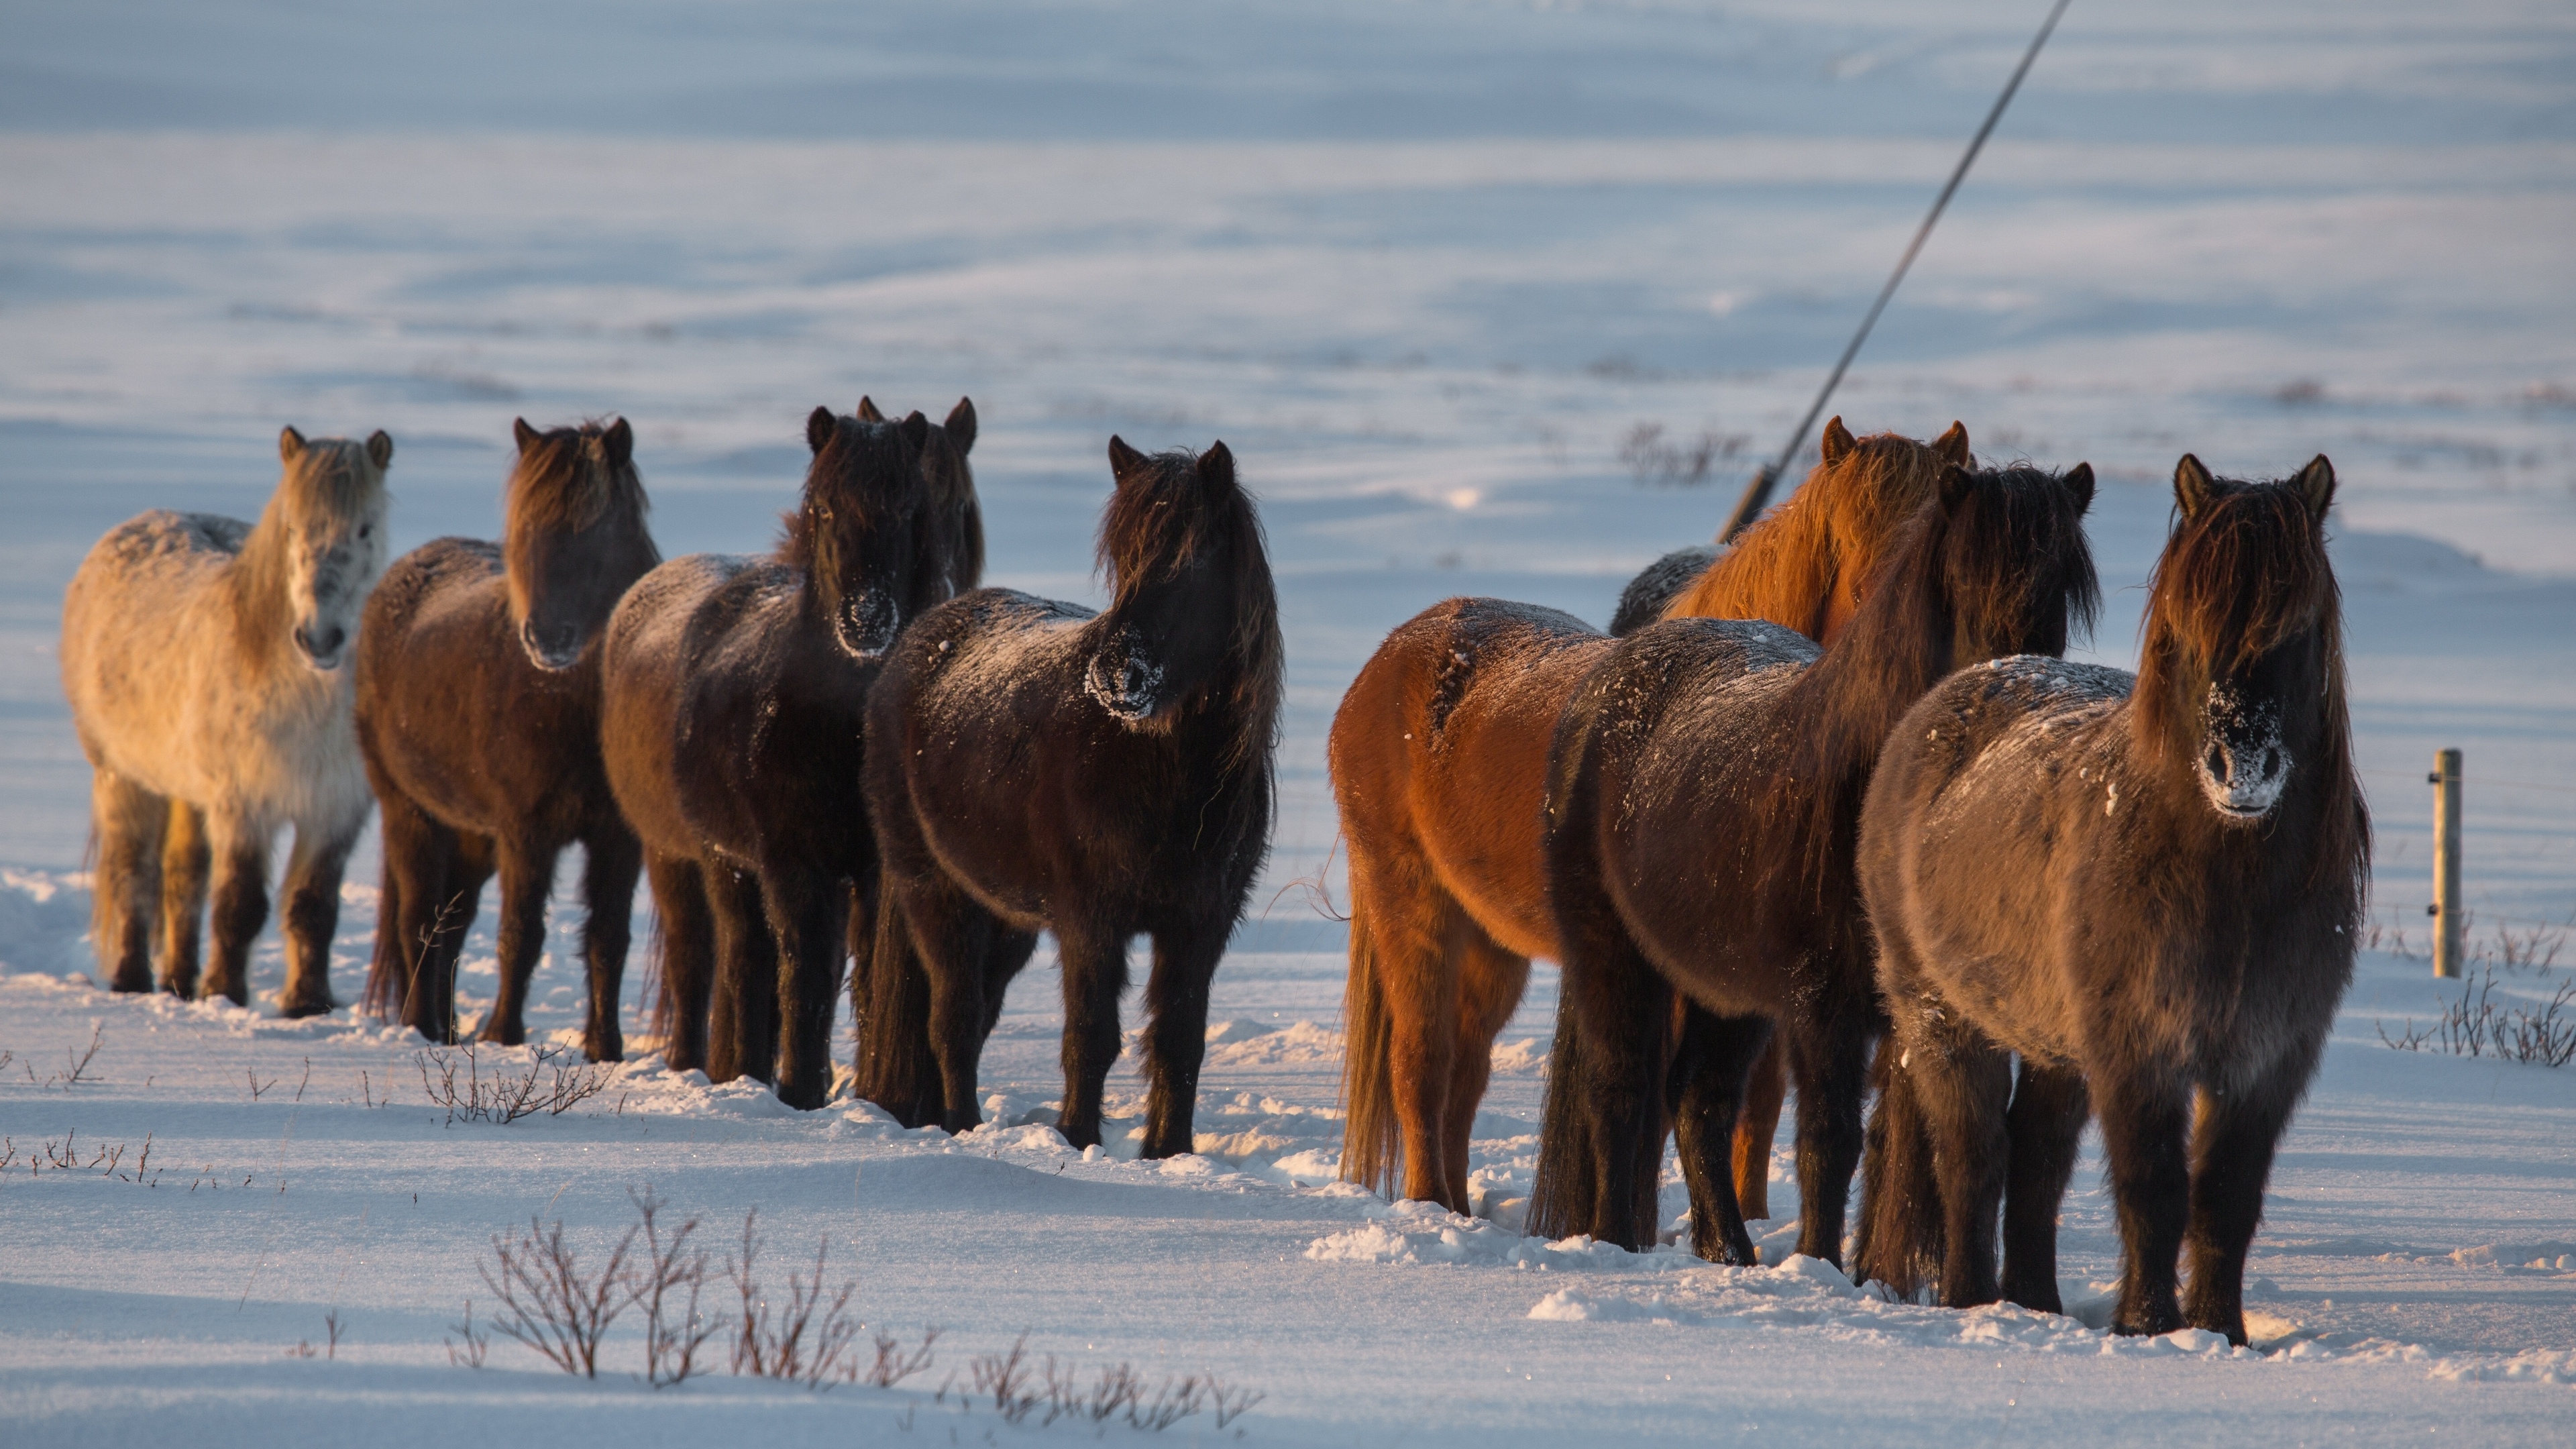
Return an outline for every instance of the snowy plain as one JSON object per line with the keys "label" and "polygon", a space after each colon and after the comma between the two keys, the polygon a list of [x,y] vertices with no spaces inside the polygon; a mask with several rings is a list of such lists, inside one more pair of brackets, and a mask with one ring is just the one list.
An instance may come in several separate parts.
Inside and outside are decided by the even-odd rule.
{"label": "snowy plain", "polygon": [[[2111,606],[2085,657],[2127,664],[2178,452],[2254,477],[2334,458],[2360,750],[2378,821],[2375,939],[2315,1091],[2286,1140],[2249,1277],[2259,1351],[2111,1340],[2079,1321],[2118,1261],[2095,1156],[2067,1200],[2062,1264],[2078,1320],[1888,1304],[1804,1260],[1748,1271],[1520,1238],[1554,992],[1544,966],[1502,1045],[1476,1151],[1490,1218],[1459,1221],[1334,1185],[1341,935],[1297,882],[1336,884],[1321,738],[1341,689],[1388,627],[1448,594],[1493,593],[1603,618],[1630,570],[1714,528],[1755,457],[1777,448],[2044,6],[996,3],[836,7],[763,4],[7,7],[0,57],[0,1054],[0,1416],[11,1443],[368,1439],[435,1444],[473,1433],[952,1442],[1073,1437],[932,1398],[949,1371],[1017,1339],[1078,1365],[1214,1372],[1268,1396],[1221,1435],[1202,1417],[1168,1433],[1278,1443],[1553,1443],[1577,1433],[1773,1444],[2041,1439],[2564,1442],[2576,1396],[2576,1072],[2388,1050],[2379,1035],[2441,1008],[2423,960],[2431,751],[2467,750],[2469,887],[2486,947],[2576,918],[2576,316],[2562,241],[2576,224],[2576,17],[2545,3],[2076,6],[1836,403],[1854,428],[1929,435],[1959,417],[1984,457],[2093,462],[2106,481],[2091,527]],[[62,584],[100,531],[149,506],[254,514],[275,479],[275,430],[395,434],[396,547],[495,528],[511,418],[630,417],[664,553],[763,548],[801,475],[803,413],[869,395],[900,409],[976,398],[994,582],[1085,600],[1106,441],[1233,448],[1265,510],[1288,635],[1291,686],[1273,863],[1218,981],[1198,1155],[1158,1165],[1075,1155],[1035,1122],[1057,1095],[1055,977],[1044,954],[1020,982],[983,1065],[993,1126],[961,1139],[902,1132],[860,1105],[797,1116],[755,1088],[676,1081],[642,1050],[604,1096],[561,1118],[451,1125],[423,1101],[412,1040],[342,1012],[313,1022],[97,992],[84,933],[87,778],[54,675]],[[723,1375],[653,1392],[623,1329],[597,1382],[569,1381],[507,1342],[475,1373],[445,1351],[490,1236],[538,1212],[604,1243],[647,1183],[723,1239],[755,1204],[778,1264],[825,1237],[871,1325],[945,1328],[939,1366],[897,1390],[806,1391]],[[373,924],[373,845],[351,867],[333,984],[354,1001]],[[578,1030],[566,893],[530,1013],[544,1033]],[[1644,424],[1715,457],[1698,487],[1641,479],[1620,452]],[[123,1173],[28,1168],[69,1133],[77,1156],[124,1144]],[[2498,972],[2499,994],[2545,1002],[2559,969]],[[1795,1205],[1781,1139],[1766,1262]],[[493,988],[486,928],[464,975],[470,1012]],[[330,1358],[296,1357],[332,1311],[350,1328]],[[89,1076],[48,1086],[96,1035]],[[148,1135],[157,1186],[126,1180]]]}

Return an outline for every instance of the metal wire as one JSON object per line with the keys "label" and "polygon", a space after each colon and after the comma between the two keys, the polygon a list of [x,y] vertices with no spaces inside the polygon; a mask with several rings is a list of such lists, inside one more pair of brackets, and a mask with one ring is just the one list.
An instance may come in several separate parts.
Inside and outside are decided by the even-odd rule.
{"label": "metal wire", "polygon": [[1718,537],[1719,544],[1729,543],[1763,511],[1779,478],[1783,475],[1953,196],[2071,0],[2057,0],[1860,325],[1816,397],[1774,462],[1759,468]]}

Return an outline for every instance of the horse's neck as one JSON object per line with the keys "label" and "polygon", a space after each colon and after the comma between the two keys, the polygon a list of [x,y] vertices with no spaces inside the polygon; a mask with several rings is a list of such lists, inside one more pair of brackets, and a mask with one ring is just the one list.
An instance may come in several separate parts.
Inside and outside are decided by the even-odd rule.
{"label": "horse's neck", "polygon": [[1830,543],[1809,520],[1819,515],[1816,499],[1802,497],[1712,564],[1692,598],[1693,611],[1701,616],[1758,618],[1816,637],[1821,629],[1836,575],[1833,557],[1801,557],[1804,552],[1824,552]]}
{"label": "horse's neck", "polygon": [[1947,617],[1927,617],[1919,610],[1897,618],[1888,599],[1844,629],[1798,682],[1797,714],[1811,722],[1804,766],[1829,786],[1833,778],[1863,785],[1883,741],[1906,711],[1951,669]]}

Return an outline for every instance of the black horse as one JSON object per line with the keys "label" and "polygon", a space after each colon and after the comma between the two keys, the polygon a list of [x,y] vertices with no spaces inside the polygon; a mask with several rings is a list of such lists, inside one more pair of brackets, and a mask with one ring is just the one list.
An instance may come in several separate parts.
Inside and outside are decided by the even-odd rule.
{"label": "black horse", "polygon": [[873,896],[875,859],[860,780],[865,694],[902,626],[973,582],[983,543],[966,456],[977,430],[971,402],[961,401],[941,428],[917,412],[892,424],[864,399],[855,417],[816,408],[805,429],[813,457],[800,506],[788,515],[778,551],[764,559],[700,554],[673,560],[637,582],[610,622],[604,658],[603,746],[615,794],[644,843],[662,949],[661,1019],[669,1068],[775,1080],[781,1101],[807,1110],[824,1104],[831,1082],[831,1034],[853,901]]}
{"label": "black horse", "polygon": [[1113,437],[1108,450],[1115,484],[1097,550],[1114,595],[1103,614],[996,588],[969,593],[925,615],[903,638],[868,700],[868,796],[883,855],[884,889],[870,979],[853,991],[862,1019],[858,1090],[905,1119],[963,1131],[978,1124],[977,1061],[1009,980],[1024,966],[1042,927],[1059,941],[1065,1002],[1063,1136],[1076,1147],[1099,1143],[1104,1079],[1121,1048],[1118,1013],[1132,935],[1154,937],[1145,1061],[1151,1084],[1144,1156],[1189,1152],[1211,979],[1266,852],[1283,666],[1276,600],[1257,515],[1225,445],[1146,456]]}
{"label": "black horse", "polygon": [[[1962,1308],[1998,1297],[2056,1312],[2055,1220],[2088,1109],[2100,1113],[2126,1262],[2112,1327],[2133,1334],[2200,1326],[2245,1343],[2240,1280],[2276,1144],[2313,1073],[2351,972],[2369,859],[2369,823],[2352,760],[2337,591],[2323,537],[2335,477],[2325,457],[2278,485],[2216,480],[2188,454],[2175,474],[2178,521],[2154,573],[2140,673],[2017,658],[1953,677],[1909,712],[1886,748],[1863,813],[1857,870],[1883,948],[1878,969],[1901,1051],[1874,1124],[1864,1269],[1909,1292],[1924,1260],[1936,1262],[1941,1302]],[[2177,1304],[2177,1254],[2190,1247],[2190,1295]],[[1997,1283],[1994,1223],[2003,1201],[2006,1263]]]}
{"label": "black horse", "polygon": [[[1673,1104],[1692,1196],[1696,1251],[1720,1261],[1753,1262],[1725,1156],[1749,1067],[1777,1022],[1797,1086],[1800,1252],[1840,1263],[1845,1194],[1860,1154],[1866,1053],[1883,1022],[1851,859],[1860,799],[1887,731],[1908,706],[1959,664],[2011,653],[2063,651],[2071,622],[2090,618],[2098,589],[2081,522],[2094,490],[2089,466],[2061,477],[2028,468],[1943,472],[1935,496],[1897,533],[1851,624],[1825,649],[1780,626],[1746,620],[1668,619],[1619,642],[1566,709],[1554,743],[1546,808],[1549,888],[1563,950],[1563,986],[1531,1225],[1549,1236],[1582,1231],[1631,1247],[1652,1241],[1667,1099]],[[1694,1003],[1675,1058],[1665,1050],[1676,987]]]}

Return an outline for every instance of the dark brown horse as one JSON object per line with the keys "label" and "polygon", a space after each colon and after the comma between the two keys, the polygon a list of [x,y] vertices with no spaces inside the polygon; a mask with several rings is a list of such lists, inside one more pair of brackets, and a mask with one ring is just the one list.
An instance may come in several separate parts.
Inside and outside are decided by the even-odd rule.
{"label": "dark brown horse", "polygon": [[[2088,1107],[2100,1115],[2126,1260],[2113,1329],[2160,1334],[2187,1324],[2246,1342],[2240,1279],[2276,1144],[2313,1074],[2351,970],[2369,859],[2369,824],[2352,760],[2337,594],[2323,533],[2335,478],[2324,456],[2282,484],[2217,480],[2186,454],[2174,478],[2178,519],[2154,573],[2140,673],[2013,658],[1955,676],[1909,711],[1887,748],[1863,810],[1858,873],[1882,946],[1878,972],[1902,1053],[1881,1105],[1883,1148],[1865,1192],[1870,1271],[1910,1293],[1919,1262],[1937,1257],[1940,1301],[1959,1308],[1996,1299],[1996,1204],[2006,1211],[2003,1295],[2056,1312],[2055,1221]],[[2177,1303],[2177,1253],[2189,1245],[2190,1293]]]}
{"label": "dark brown horse", "polygon": [[853,900],[873,898],[876,860],[862,789],[861,751],[865,695],[903,625],[975,581],[983,539],[966,457],[977,432],[972,402],[961,400],[942,428],[917,413],[890,423],[865,399],[851,418],[817,407],[806,424],[812,458],[801,501],[771,557],[692,555],[666,563],[632,588],[610,625],[604,660],[603,737],[610,781],[647,850],[662,957],[660,1011],[669,1068],[775,1080],[781,1101],[807,1110],[823,1105],[831,1082],[831,1041],[845,942],[867,930],[849,919]]}
{"label": "dark brown horse", "polygon": [[[1494,600],[1457,598],[1435,606],[1393,631],[1358,674],[1335,717],[1327,751],[1349,863],[1352,910],[1346,1026],[1344,1178],[1392,1191],[1401,1148],[1403,1194],[1466,1212],[1468,1135],[1486,1084],[1492,1043],[1521,1000],[1532,956],[1561,960],[1546,891],[1541,818],[1547,753],[1558,715],[1614,641],[1567,614]],[[1855,440],[1837,417],[1825,428],[1820,464],[1800,490],[1700,575],[1672,606],[1685,612],[1765,620],[1830,640],[1854,613],[1862,584],[1900,522],[1932,494],[1944,467],[1969,461],[1967,434],[1959,423],[1929,446],[1891,433]],[[1781,1096],[1777,1068],[1765,1069],[1736,1143],[1737,1191],[1760,1215]]]}
{"label": "dark brown horse", "polygon": [[[1891,546],[1852,623],[1827,649],[1769,623],[1670,618],[1620,643],[1586,681],[1559,723],[1546,793],[1549,892],[1566,956],[1531,1229],[1551,1236],[1583,1231],[1629,1247],[1653,1241],[1666,1100],[1673,1102],[1692,1196],[1695,1250],[1718,1261],[1754,1262],[1723,1157],[1749,1065],[1776,1021],[1796,1080],[1802,1253],[1840,1263],[1845,1194],[1860,1153],[1866,1055],[1880,1024],[1866,925],[1850,866],[1859,805],[1881,742],[1903,711],[1958,664],[2007,654],[2062,652],[2071,621],[2089,620],[2098,592],[2081,522],[2094,488],[2089,466],[2061,477],[2025,467],[1973,473],[1954,467]],[[1676,987],[1697,1006],[1675,1057],[1664,1050]]]}
{"label": "dark brown horse", "polygon": [[1099,1143],[1105,1075],[1122,1048],[1118,1014],[1131,936],[1153,937],[1144,1064],[1151,1083],[1142,1155],[1157,1158],[1190,1151],[1211,979],[1267,849],[1283,663],[1276,600],[1257,514],[1225,446],[1145,456],[1113,437],[1108,450],[1115,486],[1098,542],[1113,598],[1102,614],[1001,589],[976,590],[933,611],[907,632],[868,701],[868,796],[884,856],[883,911],[863,1011],[858,1090],[910,1121],[934,1120],[953,1132],[978,1124],[977,1061],[1009,980],[1027,961],[1038,929],[1057,936],[1065,997],[1063,1136],[1076,1147]]}
{"label": "dark brown horse", "polygon": [[520,419],[502,543],[445,537],[397,560],[368,600],[358,649],[356,720],[368,776],[383,809],[383,889],[367,1002],[439,1042],[454,1038],[454,966],[486,880],[501,874],[500,988],[480,1036],[506,1045],[524,1041],[523,1004],[542,944],[557,855],[574,841],[585,848],[585,952],[590,1000],[584,1047],[591,1060],[619,1060],[624,1047],[618,1014],[639,853],[601,771],[598,722],[599,654],[591,645],[628,585],[658,563],[626,421],[537,431]]}

